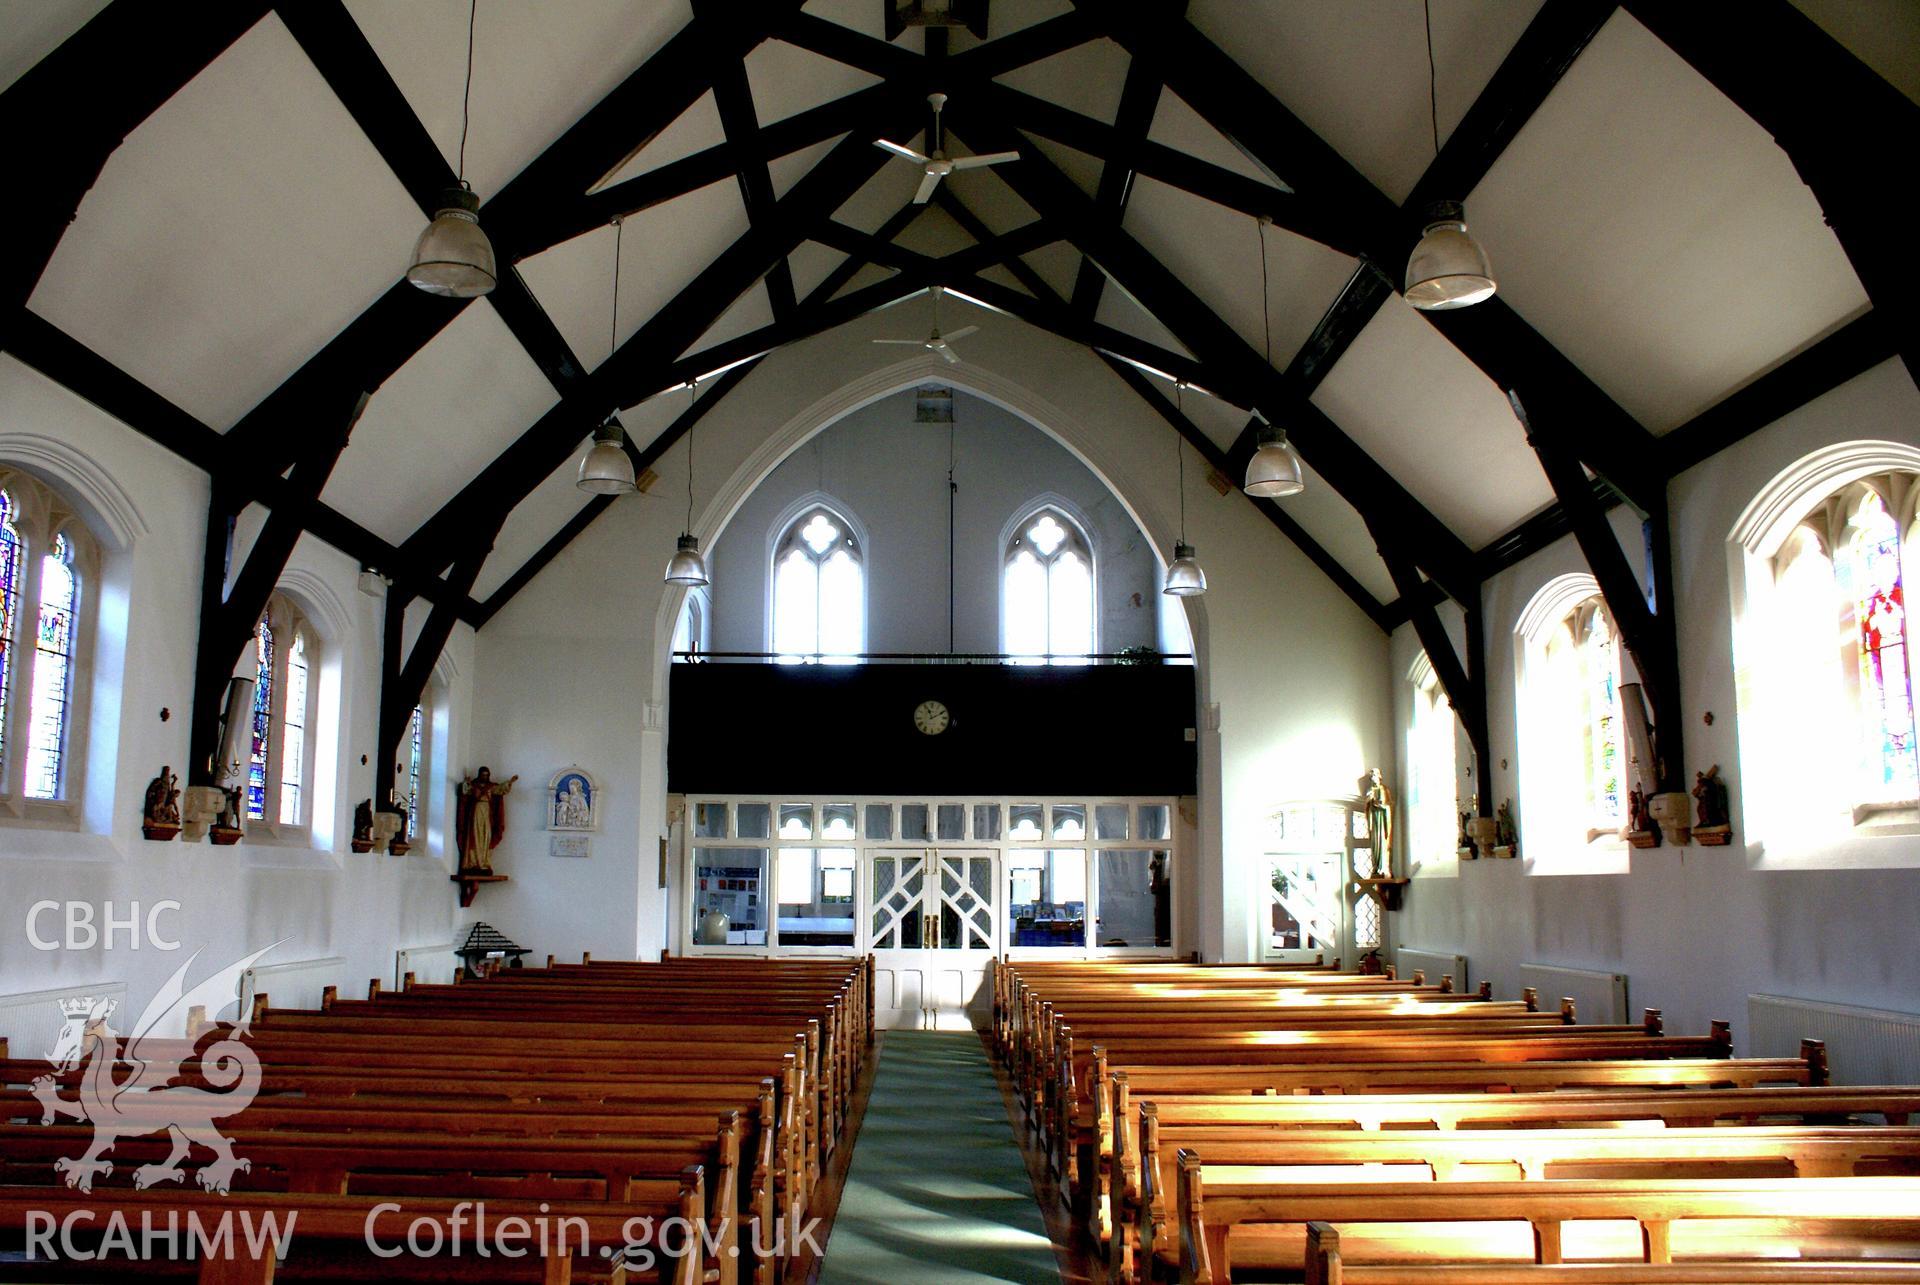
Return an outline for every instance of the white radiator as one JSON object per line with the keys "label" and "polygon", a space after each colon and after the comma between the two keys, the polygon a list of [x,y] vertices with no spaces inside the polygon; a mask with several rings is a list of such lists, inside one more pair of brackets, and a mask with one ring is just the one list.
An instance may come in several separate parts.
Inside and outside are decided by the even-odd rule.
{"label": "white radiator", "polygon": [[125,982],[100,982],[92,984],[0,996],[0,1037],[7,1041],[8,1056],[17,1059],[42,1059],[51,1051],[66,1020],[61,1008],[61,1001],[78,998],[113,999],[119,1004],[108,1022],[123,1033],[139,1015],[126,1012],[127,988]]}
{"label": "white radiator", "polygon": [[330,985],[342,986],[346,983],[344,958],[336,956],[254,966],[242,974],[239,995],[243,1010],[251,1008],[256,994],[267,994],[272,1007],[283,1009],[320,1009],[323,987]]}
{"label": "white radiator", "polygon": [[403,989],[405,975],[412,972],[418,984],[451,984],[461,963],[451,943],[402,948],[396,952],[396,965],[392,985],[395,990]]}
{"label": "white radiator", "polygon": [[1464,955],[1439,953],[1408,947],[1400,947],[1395,953],[1395,965],[1398,978],[1404,981],[1410,980],[1416,970],[1422,972],[1428,983],[1438,985],[1444,976],[1452,976],[1455,992],[1466,993],[1470,990],[1467,959]]}
{"label": "white radiator", "polygon": [[1563,998],[1574,999],[1577,1022],[1583,1024],[1627,1024],[1635,1020],[1630,1014],[1628,979],[1625,974],[1538,964],[1522,964],[1520,968],[1521,986],[1537,988],[1542,1011],[1557,1011]]}
{"label": "white radiator", "polygon": [[1889,1084],[1920,1083],[1920,1015],[1764,994],[1751,994],[1747,1003],[1753,1056],[1797,1056],[1802,1038],[1824,1040],[1831,1077],[1836,1084]]}

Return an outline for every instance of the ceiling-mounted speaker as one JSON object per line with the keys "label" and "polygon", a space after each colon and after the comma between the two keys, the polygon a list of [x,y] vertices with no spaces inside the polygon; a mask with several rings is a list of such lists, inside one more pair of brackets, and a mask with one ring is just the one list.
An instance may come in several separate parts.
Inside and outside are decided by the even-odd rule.
{"label": "ceiling-mounted speaker", "polygon": [[882,0],[884,8],[885,38],[891,42],[911,26],[927,27],[964,28],[981,40],[987,39],[989,0]]}

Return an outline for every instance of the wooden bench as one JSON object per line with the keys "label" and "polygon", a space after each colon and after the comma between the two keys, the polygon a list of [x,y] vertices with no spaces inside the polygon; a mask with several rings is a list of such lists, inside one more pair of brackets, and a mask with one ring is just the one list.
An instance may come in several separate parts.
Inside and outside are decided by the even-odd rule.
{"label": "wooden bench", "polygon": [[1751,1285],[1915,1285],[1920,1282],[1920,1264],[1862,1261],[1749,1260],[1727,1263],[1695,1262],[1686,1263],[1442,1264],[1346,1265],[1342,1258],[1338,1231],[1328,1223],[1312,1222],[1307,1227],[1306,1285],[1553,1285]]}
{"label": "wooden bench", "polygon": [[1434,1182],[1611,1178],[1697,1179],[1885,1175],[1920,1176],[1920,1129],[1849,1126],[1781,1126],[1758,1128],[1580,1128],[1355,1131],[1307,1129],[1277,1133],[1252,1130],[1166,1128],[1149,1109],[1142,1114],[1142,1153],[1119,1185],[1107,1257],[1115,1280],[1130,1279],[1131,1265],[1150,1251],[1171,1260],[1170,1225],[1178,1155],[1196,1155],[1215,1173],[1249,1171],[1297,1182],[1346,1181]]}
{"label": "wooden bench", "polygon": [[[1579,1179],[1497,1182],[1293,1182],[1283,1169],[1223,1165],[1208,1175],[1199,1156],[1185,1150],[1176,1157],[1177,1276],[1186,1285],[1226,1285],[1236,1252],[1253,1261],[1304,1268],[1306,1223],[1321,1221],[1340,1229],[1344,1257],[1351,1262],[1478,1260],[1564,1262],[1567,1228],[1578,1227],[1578,1256],[1664,1263],[1675,1255],[1723,1259],[1793,1255],[1840,1256],[1876,1253],[1920,1262],[1920,1178],[1670,1179]],[[1239,1230],[1279,1233],[1242,1239]]]}

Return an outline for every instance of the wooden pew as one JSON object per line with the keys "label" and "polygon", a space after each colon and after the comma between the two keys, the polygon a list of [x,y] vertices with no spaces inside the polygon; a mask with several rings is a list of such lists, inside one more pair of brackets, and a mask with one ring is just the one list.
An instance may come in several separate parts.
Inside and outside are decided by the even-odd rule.
{"label": "wooden pew", "polygon": [[1920,1282],[1920,1264],[1864,1261],[1749,1260],[1726,1263],[1698,1262],[1683,1263],[1443,1264],[1346,1265],[1342,1259],[1338,1230],[1326,1222],[1311,1222],[1307,1228],[1306,1285],[1551,1285],[1554,1281],[1569,1285],[1874,1285],[1915,1285]]}
{"label": "wooden pew", "polygon": [[1248,1169],[1286,1181],[1472,1181],[1610,1178],[1707,1179],[1769,1177],[1843,1177],[1890,1174],[1920,1176],[1920,1129],[1849,1126],[1780,1126],[1760,1128],[1580,1128],[1355,1131],[1310,1129],[1274,1133],[1220,1129],[1188,1130],[1160,1127],[1151,1110],[1144,1111],[1140,1161],[1120,1190],[1107,1260],[1115,1280],[1132,1279],[1132,1268],[1151,1253],[1172,1261],[1171,1226],[1177,1155],[1196,1155],[1217,1173]]}
{"label": "wooden pew", "polygon": [[[1222,1166],[1209,1178],[1198,1155],[1185,1150],[1176,1157],[1177,1274],[1184,1285],[1227,1285],[1240,1229],[1276,1232],[1246,1246],[1248,1259],[1305,1264],[1304,1225],[1319,1220],[1340,1227],[1344,1256],[1349,1262],[1446,1259],[1448,1249],[1470,1244],[1473,1259],[1563,1262],[1567,1228],[1579,1229],[1582,1256],[1670,1263],[1677,1247],[1684,1257],[1738,1258],[1798,1255],[1809,1249],[1818,1257],[1876,1252],[1920,1263],[1920,1178],[1874,1177],[1768,1179],[1579,1179],[1497,1182],[1291,1182],[1284,1170]],[[1631,1225],[1629,1241],[1618,1235],[1621,1224]]]}

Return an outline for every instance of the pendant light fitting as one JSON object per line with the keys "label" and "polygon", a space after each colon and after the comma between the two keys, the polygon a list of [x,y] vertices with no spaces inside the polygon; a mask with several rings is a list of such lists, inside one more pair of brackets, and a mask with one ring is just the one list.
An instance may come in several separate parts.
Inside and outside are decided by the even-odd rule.
{"label": "pendant light fitting", "polygon": [[[1272,425],[1256,407],[1247,426],[1253,430],[1257,449],[1248,464],[1243,484],[1244,493],[1257,498],[1281,498],[1297,494],[1305,488],[1302,461],[1288,442],[1284,430]],[[1261,261],[1264,353],[1268,368],[1272,367],[1270,304],[1266,242],[1266,227],[1272,221],[1263,215],[1258,221]]]}
{"label": "pendant light fitting", "polygon": [[[593,445],[581,461],[576,482],[578,490],[596,494],[611,495],[633,494],[637,488],[633,461],[625,447],[625,433],[614,411],[595,432]],[[617,327],[623,219],[615,219],[613,224],[616,234],[613,275],[613,297],[610,317],[609,360],[617,349]]]}
{"label": "pendant light fitting", "polygon": [[[664,579],[667,584],[688,587],[708,586],[710,579],[705,561],[700,551],[698,539],[690,532],[693,509],[693,441],[694,425],[689,421],[687,434],[688,456],[688,498],[687,521],[667,568]],[[690,416],[697,397],[697,379],[687,385],[690,392],[689,411]]]}
{"label": "pendant light fitting", "polygon": [[496,261],[492,246],[478,220],[479,201],[464,178],[464,156],[469,124],[477,0],[471,0],[465,86],[462,109],[462,127],[455,186],[442,190],[433,217],[417,240],[405,277],[419,289],[437,296],[466,299],[488,294],[497,283]]}
{"label": "pendant light fitting", "polygon": [[[1203,595],[1207,590],[1207,581],[1204,571],[1198,563],[1195,549],[1186,540],[1185,521],[1184,444],[1180,434],[1175,432],[1179,520],[1179,534],[1174,551],[1174,558],[1167,568],[1163,589],[1163,594],[1182,597]],[[1175,382],[1176,404],[1184,419],[1183,397],[1184,382]]]}
{"label": "pendant light fitting", "polygon": [[[1432,311],[1458,309],[1492,298],[1497,288],[1487,253],[1468,231],[1461,201],[1436,201],[1429,207],[1422,236],[1408,259],[1404,293],[1408,302],[1417,309]],[[1424,4],[1429,69],[1430,115],[1434,154],[1437,160],[1440,150],[1437,128],[1437,77],[1433,49],[1430,0]]]}

